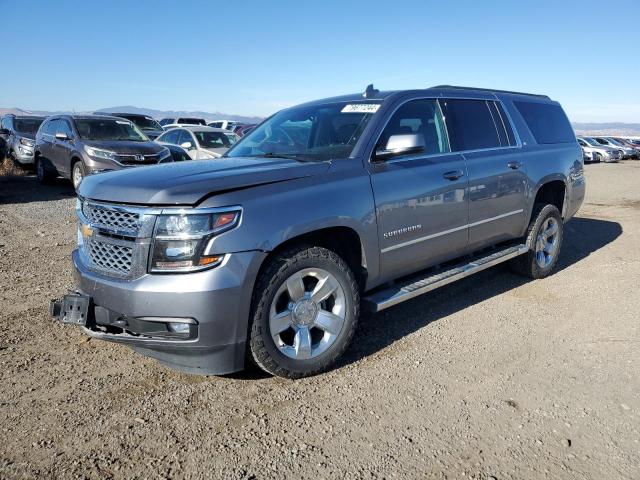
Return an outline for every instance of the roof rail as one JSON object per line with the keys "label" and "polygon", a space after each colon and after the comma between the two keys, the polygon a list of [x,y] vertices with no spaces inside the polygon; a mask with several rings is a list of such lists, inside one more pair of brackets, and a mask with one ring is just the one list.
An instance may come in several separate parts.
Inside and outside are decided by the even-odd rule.
{"label": "roof rail", "polygon": [[550,100],[551,99],[547,95],[526,93],[522,92],[503,90],[492,89],[484,88],[471,87],[448,85],[439,85],[430,88],[437,88],[457,90],[470,90],[486,92],[493,93],[500,93],[520,95],[530,96],[535,97],[542,98]]}

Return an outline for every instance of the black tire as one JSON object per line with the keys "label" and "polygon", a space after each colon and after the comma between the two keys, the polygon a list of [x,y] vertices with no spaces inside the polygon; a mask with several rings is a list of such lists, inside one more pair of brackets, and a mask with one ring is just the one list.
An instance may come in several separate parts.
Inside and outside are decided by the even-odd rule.
{"label": "black tire", "polygon": [[599,163],[602,161],[602,155],[598,153],[595,153],[594,158],[594,162]]}
{"label": "black tire", "polygon": [[[70,179],[75,190],[77,192],[83,179],[86,177],[86,168],[81,160],[77,160],[72,164]],[[76,170],[78,170],[78,173],[81,177],[80,181],[76,186],[76,182],[75,178],[76,174]]]}
{"label": "black tire", "polygon": [[[315,375],[331,368],[343,354],[350,344],[358,324],[360,302],[358,285],[352,272],[344,260],[335,253],[325,248],[302,245],[288,249],[272,257],[268,262],[257,280],[253,297],[249,326],[248,353],[249,360],[267,373],[285,378],[294,379]],[[324,351],[315,357],[304,359],[294,359],[287,356],[279,350],[270,332],[269,319],[272,304],[277,293],[292,276],[299,272],[315,268],[323,270],[332,275],[339,284],[344,294],[344,311],[345,315],[341,329],[332,344]]]}
{"label": "black tire", "polygon": [[[532,216],[527,232],[526,240],[528,245],[530,245],[530,249],[527,253],[513,259],[510,263],[511,267],[515,272],[533,279],[539,279],[547,277],[552,271],[556,264],[560,253],[563,237],[563,224],[561,214],[556,206],[549,204],[535,204]],[[537,250],[537,242],[543,226],[554,223],[557,227],[557,231],[555,239],[555,245],[552,251],[553,255],[547,255],[544,251],[542,256],[546,257],[546,262],[539,262],[539,253]],[[551,234],[548,238],[552,238]]]}
{"label": "black tire", "polygon": [[35,164],[36,176],[38,183],[43,185],[47,185],[51,184],[57,175],[52,169],[49,164],[48,160],[47,160],[39,156],[35,158]]}

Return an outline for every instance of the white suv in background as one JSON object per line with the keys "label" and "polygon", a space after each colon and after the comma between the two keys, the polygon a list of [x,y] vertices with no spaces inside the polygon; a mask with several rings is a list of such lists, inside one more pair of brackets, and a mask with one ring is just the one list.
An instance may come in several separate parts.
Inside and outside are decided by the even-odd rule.
{"label": "white suv in background", "polygon": [[238,139],[237,135],[223,129],[219,129],[205,126],[184,126],[169,130],[158,137],[156,141],[161,144],[165,144],[178,145],[185,149],[191,158],[195,160],[217,158],[223,155]]}
{"label": "white suv in background", "polygon": [[227,130],[232,131],[235,126],[240,124],[241,122],[230,120],[218,120],[211,122],[207,125],[214,128],[218,128]]}

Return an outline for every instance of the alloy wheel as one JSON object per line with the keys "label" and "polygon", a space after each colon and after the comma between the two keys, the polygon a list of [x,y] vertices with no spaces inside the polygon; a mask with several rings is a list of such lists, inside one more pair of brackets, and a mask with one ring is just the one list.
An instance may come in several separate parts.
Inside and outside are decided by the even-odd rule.
{"label": "alloy wheel", "polygon": [[536,240],[535,250],[536,262],[542,268],[546,268],[551,265],[557,253],[558,245],[558,235],[559,227],[558,222],[555,218],[551,217],[545,220],[541,227]]}
{"label": "alloy wheel", "polygon": [[345,293],[339,282],[331,273],[319,268],[307,268],[293,274],[280,286],[272,301],[269,316],[269,327],[271,336],[278,350],[287,357],[297,360],[315,358],[327,350],[336,340],[345,323],[346,309]]}
{"label": "alloy wheel", "polygon": [[76,162],[73,167],[72,176],[72,182],[75,189],[77,189],[82,181],[83,180],[83,176],[82,167],[80,163],[81,162]]}

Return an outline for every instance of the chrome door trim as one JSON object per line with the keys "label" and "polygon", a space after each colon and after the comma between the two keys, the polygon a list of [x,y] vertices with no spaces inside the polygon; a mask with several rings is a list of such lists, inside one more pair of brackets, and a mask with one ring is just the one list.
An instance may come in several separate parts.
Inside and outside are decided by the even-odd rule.
{"label": "chrome door trim", "polygon": [[408,246],[425,241],[462,230],[501,219],[524,212],[524,209],[519,209],[496,216],[488,218],[475,222],[439,232],[394,245],[381,249],[381,253],[384,253]]}

